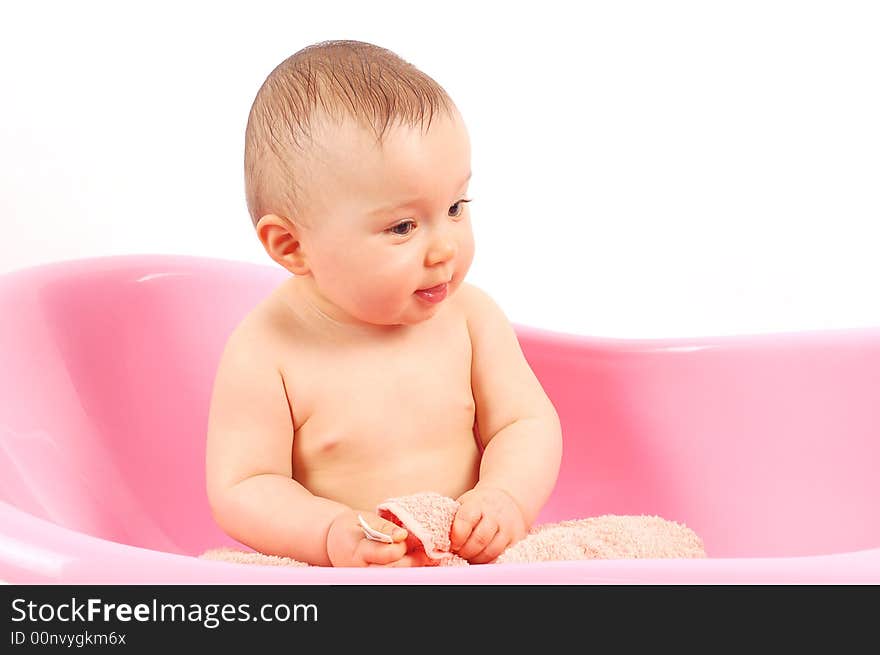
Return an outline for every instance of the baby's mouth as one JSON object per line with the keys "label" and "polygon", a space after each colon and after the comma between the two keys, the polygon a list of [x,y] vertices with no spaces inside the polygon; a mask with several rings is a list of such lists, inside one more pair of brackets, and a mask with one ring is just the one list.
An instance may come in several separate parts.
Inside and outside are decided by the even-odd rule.
{"label": "baby's mouth", "polygon": [[430,288],[417,290],[415,294],[424,300],[431,303],[436,303],[441,301],[446,297],[448,289],[448,283],[443,283]]}

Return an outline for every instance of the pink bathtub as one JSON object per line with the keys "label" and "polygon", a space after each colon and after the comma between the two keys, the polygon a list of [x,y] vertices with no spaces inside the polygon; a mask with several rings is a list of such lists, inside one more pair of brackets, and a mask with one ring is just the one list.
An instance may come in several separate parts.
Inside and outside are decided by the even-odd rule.
{"label": "pink bathtub", "polygon": [[704,538],[708,560],[622,560],[414,569],[350,569],[265,567],[200,560],[194,556],[209,548],[235,544],[214,525],[204,491],[204,437],[213,373],[226,337],[237,321],[287,273],[276,267],[195,257],[138,255],[68,261],[0,275],[0,580],[16,583],[532,584],[583,583],[880,583],[880,328],[713,338],[627,340],[571,336],[516,326],[525,354],[560,413],[566,442],[558,486],[538,522],[607,514],[654,514],[687,524]]}

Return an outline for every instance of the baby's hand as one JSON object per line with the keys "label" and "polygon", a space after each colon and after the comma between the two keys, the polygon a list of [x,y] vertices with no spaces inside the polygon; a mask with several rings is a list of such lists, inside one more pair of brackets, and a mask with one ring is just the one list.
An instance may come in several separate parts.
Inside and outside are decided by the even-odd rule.
{"label": "baby's hand", "polygon": [[[378,566],[404,567],[420,565],[424,563],[418,553],[407,553],[407,531],[391,522],[381,518],[375,514],[366,511],[356,512],[352,510],[341,514],[333,520],[327,534],[327,553],[332,565],[336,567],[347,566],[351,567]],[[367,524],[374,530],[388,535],[394,541],[390,543],[367,539],[358,519],[359,515],[363,517]]]}
{"label": "baby's hand", "polygon": [[507,492],[497,488],[477,487],[465,493],[457,499],[460,505],[453,521],[451,532],[451,550],[474,565],[492,562],[509,546],[523,538],[527,532],[527,526],[517,503]]}

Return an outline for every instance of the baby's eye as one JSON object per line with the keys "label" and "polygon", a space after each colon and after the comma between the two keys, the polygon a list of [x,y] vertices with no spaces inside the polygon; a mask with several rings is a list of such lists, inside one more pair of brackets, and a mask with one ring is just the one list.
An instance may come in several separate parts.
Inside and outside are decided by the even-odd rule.
{"label": "baby's eye", "polygon": [[449,216],[455,217],[459,217],[464,209],[461,205],[463,203],[467,203],[472,201],[472,199],[462,199],[450,207],[450,210],[453,210],[455,208],[459,208],[452,214]]}
{"label": "baby's eye", "polygon": [[415,221],[411,220],[406,220],[391,227],[388,231],[396,235],[401,236],[406,236],[414,229],[415,225]]}

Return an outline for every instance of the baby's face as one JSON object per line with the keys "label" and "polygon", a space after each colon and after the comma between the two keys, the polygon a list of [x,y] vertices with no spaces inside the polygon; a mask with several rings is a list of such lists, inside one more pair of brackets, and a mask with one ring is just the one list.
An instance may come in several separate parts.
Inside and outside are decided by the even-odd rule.
{"label": "baby's face", "polygon": [[[427,133],[423,134],[417,127],[393,126],[380,150],[370,133],[354,126],[328,128],[322,139],[327,148],[319,154],[320,162],[314,169],[311,216],[300,238],[310,272],[321,296],[343,314],[343,320],[381,325],[415,324],[433,316],[460,285],[473,262],[474,244],[468,205],[465,201],[471,172],[469,136],[459,114],[453,119],[436,114]],[[434,293],[417,292],[440,285]]]}

